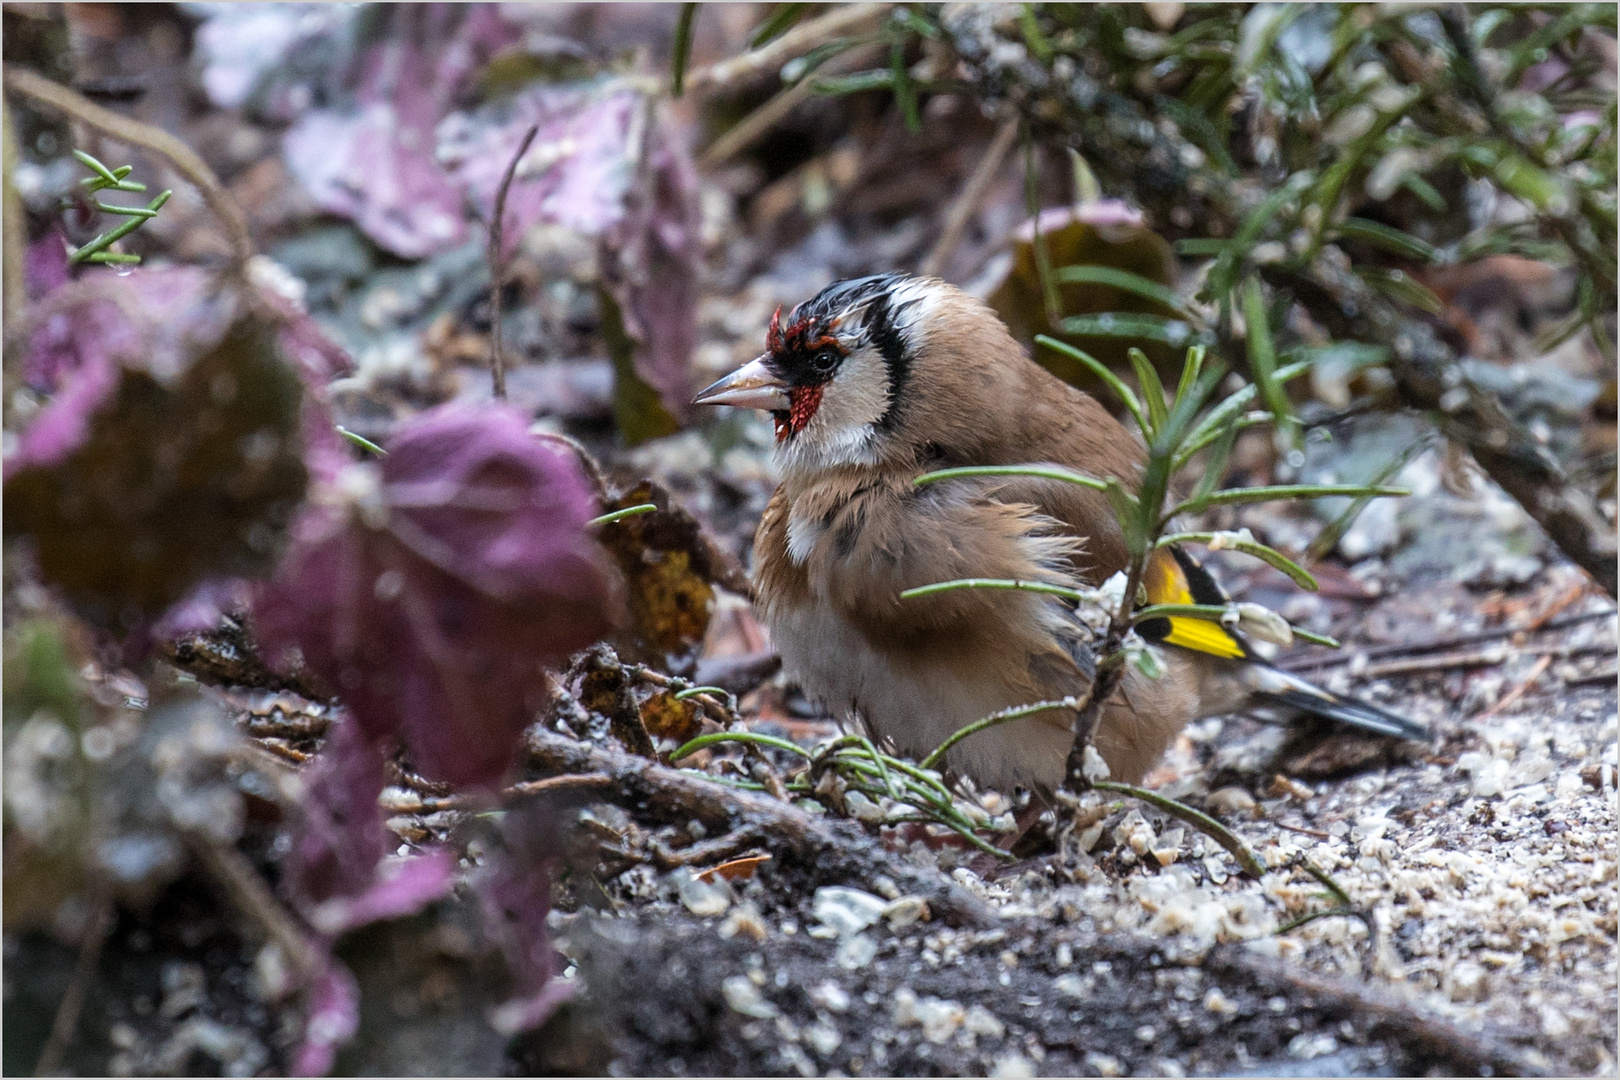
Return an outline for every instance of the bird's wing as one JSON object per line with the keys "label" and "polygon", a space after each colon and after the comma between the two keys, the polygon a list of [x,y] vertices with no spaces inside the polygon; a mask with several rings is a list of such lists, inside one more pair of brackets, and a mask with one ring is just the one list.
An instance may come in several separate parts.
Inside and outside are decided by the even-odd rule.
{"label": "bird's wing", "polygon": [[[1241,635],[1214,621],[1182,617],[1147,620],[1137,628],[1144,638],[1190,651],[1195,668],[1202,671],[1202,712],[1244,712],[1266,720],[1287,722],[1304,713],[1380,734],[1422,740],[1430,738],[1424,726],[1365,701],[1331,692],[1274,667],[1256,655]],[[1148,604],[1226,604],[1229,598],[1212,576],[1193,556],[1173,546],[1156,552],[1149,565],[1145,584]]]}
{"label": "bird's wing", "polygon": [[[1189,554],[1174,546],[1157,550],[1149,560],[1143,582],[1147,605],[1225,605],[1229,599],[1211,574]],[[1148,640],[1228,659],[1253,659],[1253,652],[1241,636],[1218,622],[1186,616],[1148,619],[1138,626],[1138,632]]]}

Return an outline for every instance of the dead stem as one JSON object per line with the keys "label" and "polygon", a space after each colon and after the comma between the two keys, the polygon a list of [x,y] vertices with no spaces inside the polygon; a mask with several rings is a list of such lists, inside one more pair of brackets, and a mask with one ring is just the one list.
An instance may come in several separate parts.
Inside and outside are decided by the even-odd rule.
{"label": "dead stem", "polygon": [[977,210],[1018,135],[1019,121],[1015,118],[1004,123],[993,139],[971,177],[951,207],[943,230],[938,241],[919,266],[918,274],[931,277],[938,276],[959,242],[969,220]]}
{"label": "dead stem", "polygon": [[74,1036],[91,985],[97,970],[102,948],[114,922],[115,909],[110,897],[100,896],[90,923],[86,930],[69,984],[56,1013],[48,1039],[34,1070],[34,1077],[60,1074],[67,1048]]}
{"label": "dead stem", "polygon": [[1544,1074],[1516,1051],[1489,1035],[1470,1032],[1445,1019],[1429,1015],[1411,1001],[1369,984],[1320,974],[1298,965],[1263,957],[1237,946],[1216,946],[1201,965],[1208,973],[1247,976],[1271,987],[1293,1002],[1313,998],[1319,1006],[1328,1005],[1343,1013],[1365,1019],[1376,1028],[1392,1031],[1404,1042],[1451,1061],[1466,1062],[1502,1075],[1531,1076]]}
{"label": "dead stem", "polygon": [[1417,642],[1409,642],[1359,649],[1348,649],[1328,655],[1311,655],[1291,659],[1278,665],[1288,671],[1307,671],[1353,663],[1358,655],[1368,660],[1391,656],[1412,655],[1440,652],[1450,648],[1484,643],[1531,633],[1549,633],[1591,621],[1615,617],[1615,610],[1609,609],[1578,614],[1548,621],[1538,626],[1507,626],[1466,634]]}
{"label": "dead stem", "polygon": [[191,847],[231,902],[273,943],[280,949],[300,981],[313,976],[321,964],[307,933],[275,896],[257,870],[234,846],[192,832],[188,837]]}
{"label": "dead stem", "polygon": [[[699,167],[706,171],[712,170],[765,136],[800,104],[813,95],[814,74],[781,91],[733,125],[702,152],[698,159]],[[873,55],[873,48],[856,48],[831,59],[819,69],[817,75],[845,74],[868,61]]]}
{"label": "dead stem", "polygon": [[538,124],[531,125],[505,170],[497,190],[488,232],[487,257],[491,279],[491,367],[494,398],[505,401],[506,397],[504,360],[502,352],[502,296],[504,280],[505,258],[503,248],[503,226],[506,200],[517,168],[538,133]]}
{"label": "dead stem", "polygon": [[886,3],[858,3],[845,6],[833,6],[826,14],[796,26],[761,48],[688,74],[684,86],[686,93],[723,89],[729,85],[780,67],[789,60],[841,35],[878,20],[892,6]]}
{"label": "dead stem", "polygon": [[526,735],[530,766],[547,774],[604,773],[613,779],[603,796],[632,812],[640,820],[683,825],[697,819],[714,833],[748,831],[775,855],[782,872],[798,871],[817,884],[867,884],[885,875],[909,892],[919,895],[951,925],[993,926],[998,919],[984,902],[940,874],[927,872],[893,856],[854,823],[820,818],[766,795],[739,790],[626,753],[614,747],[582,743],[536,726]]}

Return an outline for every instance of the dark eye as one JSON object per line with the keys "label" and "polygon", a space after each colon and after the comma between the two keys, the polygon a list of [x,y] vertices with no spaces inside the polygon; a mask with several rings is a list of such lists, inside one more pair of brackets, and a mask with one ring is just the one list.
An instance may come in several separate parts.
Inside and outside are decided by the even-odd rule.
{"label": "dark eye", "polygon": [[841,357],[834,349],[824,349],[813,354],[811,358],[811,364],[816,371],[823,374],[829,373],[836,368]]}

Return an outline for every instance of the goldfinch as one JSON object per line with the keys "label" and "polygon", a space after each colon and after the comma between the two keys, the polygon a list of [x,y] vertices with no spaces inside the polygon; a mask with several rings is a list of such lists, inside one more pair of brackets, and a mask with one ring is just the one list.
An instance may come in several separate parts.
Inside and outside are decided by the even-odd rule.
{"label": "goldfinch", "polygon": [[[1096,664],[1073,606],[1053,596],[1028,591],[965,589],[903,599],[905,589],[966,576],[1096,585],[1125,567],[1128,555],[1119,525],[1103,493],[1059,481],[1022,477],[961,478],[914,486],[918,474],[950,467],[1044,462],[1135,487],[1146,455],[1142,442],[1092,398],[1034,364],[986,304],[937,279],[888,274],[837,282],[769,324],[766,353],[701,391],[695,403],[766,410],[776,421],[775,459],[782,478],[754,537],[754,600],[789,673],[810,694],[869,734],[912,756],[927,754],[959,728],[1000,710],[1084,692]],[[1377,707],[1329,693],[1268,665],[1236,631],[1208,621],[1173,617],[1144,624],[1140,633],[1159,649],[1162,671],[1155,679],[1132,667],[1105,706],[1093,742],[1116,780],[1138,781],[1191,719],[1239,712],[1310,713],[1387,734],[1426,739],[1423,728]],[[957,743],[947,755],[947,768],[1002,791],[1025,785],[1045,798],[1062,782],[1075,716],[1055,708],[984,731]],[[1148,603],[1226,602],[1213,578],[1186,552],[1158,551],[1143,582]]]}

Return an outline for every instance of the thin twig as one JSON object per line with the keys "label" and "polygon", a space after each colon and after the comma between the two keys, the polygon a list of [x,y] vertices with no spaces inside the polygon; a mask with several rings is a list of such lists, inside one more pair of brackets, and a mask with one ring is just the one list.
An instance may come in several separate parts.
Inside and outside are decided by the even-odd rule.
{"label": "thin twig", "polygon": [[[12,321],[26,305],[26,291],[23,274],[24,250],[27,244],[26,221],[22,200],[15,187],[14,176],[18,155],[13,121],[8,105],[0,102],[0,151],[4,159],[0,169],[0,239],[3,249],[3,284],[0,288],[0,301],[7,321]],[[6,400],[10,401],[12,388],[8,383],[4,391]]]}
{"label": "thin twig", "polygon": [[[799,105],[813,95],[814,79],[808,76],[793,85],[782,90],[733,125],[698,156],[698,165],[705,171],[712,170],[765,136]],[[820,70],[821,75],[842,74],[864,64],[872,56],[874,47],[852,49],[829,60]]]}
{"label": "thin twig", "polygon": [[69,984],[56,1012],[50,1033],[33,1072],[35,1077],[57,1075],[61,1071],[66,1051],[74,1036],[90,988],[94,980],[103,946],[114,921],[115,908],[110,898],[104,896],[98,900],[90,925],[86,929]]}
{"label": "thin twig", "polygon": [[845,6],[834,6],[827,14],[796,26],[761,48],[690,73],[685,80],[685,91],[690,92],[722,89],[731,84],[780,67],[788,61],[835,37],[875,21],[891,7],[885,3],[858,3]]}
{"label": "thin twig", "polygon": [[1549,654],[1539,659],[1525,678],[1486,711],[1473,718],[1476,722],[1496,716],[1526,693],[1545,672],[1552,663],[1553,656]]}
{"label": "thin twig", "polygon": [[1596,652],[1612,653],[1615,647],[1609,643],[1575,646],[1561,646],[1538,650],[1508,651],[1501,648],[1391,662],[1382,664],[1371,664],[1353,674],[1361,678],[1373,678],[1465,667],[1482,667],[1495,666],[1526,656],[1535,656],[1550,659],[1567,659]]}
{"label": "thin twig", "polygon": [[952,881],[891,856],[853,823],[814,817],[788,803],[716,783],[713,779],[672,769],[612,747],[582,743],[536,726],[525,735],[531,766],[549,774],[604,773],[612,778],[603,795],[643,819],[683,825],[696,818],[714,833],[756,829],[760,843],[776,854],[779,872],[802,872],[815,884],[870,884],[878,875],[887,875],[904,890],[920,895],[951,925],[990,926],[998,921],[987,905]]}
{"label": "thin twig", "polygon": [[1324,655],[1309,655],[1289,660],[1277,665],[1289,671],[1313,670],[1353,663],[1358,656],[1370,660],[1390,656],[1425,654],[1512,637],[1519,634],[1548,633],[1603,618],[1612,618],[1617,613],[1612,609],[1578,614],[1550,621],[1538,626],[1506,626],[1494,629],[1421,642],[1408,642]]}
{"label": "thin twig", "polygon": [[1266,870],[1252,852],[1237,836],[1213,818],[1183,803],[1135,785],[1105,780],[1092,781],[1093,788],[1128,796],[1147,803],[1168,814],[1191,825],[1213,839],[1232,855],[1244,873],[1258,880]]}
{"label": "thin twig", "polygon": [[1389,988],[1313,972],[1304,966],[1266,958],[1242,947],[1223,945],[1211,950],[1201,965],[1206,972],[1252,978],[1296,1001],[1312,998],[1321,1006],[1364,1020],[1376,1030],[1390,1031],[1401,1044],[1477,1070],[1488,1067],[1498,1075],[1534,1076],[1543,1074],[1515,1049],[1489,1034],[1469,1032],[1452,1022],[1428,1013],[1416,1000]]}
{"label": "thin twig", "polygon": [[502,794],[507,797],[528,796],[574,789],[601,788],[613,782],[605,773],[585,773],[557,776],[517,783],[506,789]]}
{"label": "thin twig", "polygon": [[277,945],[300,981],[312,977],[322,964],[307,933],[292,915],[276,898],[263,878],[243,854],[232,845],[192,832],[186,839],[230,900],[269,940]]}
{"label": "thin twig", "polygon": [[946,223],[939,239],[920,265],[918,272],[921,276],[933,277],[939,275],[959,242],[968,222],[977,210],[996,175],[1017,138],[1020,124],[1017,118],[1005,122],[993,139],[971,177],[954,202],[947,216]]}
{"label": "thin twig", "polygon": [[1600,671],[1564,680],[1564,687],[1569,688],[1606,684],[1613,686],[1620,677],[1620,669],[1611,668],[1605,671]]}
{"label": "thin twig", "polygon": [[609,497],[609,488],[604,474],[599,463],[586,447],[577,440],[565,434],[552,432],[538,432],[535,437],[542,440],[555,443],[572,452],[592,486],[599,502],[607,501]]}
{"label": "thin twig", "polygon": [[505,401],[506,397],[504,360],[502,352],[502,297],[505,262],[503,238],[503,223],[507,196],[517,168],[536,136],[539,128],[538,122],[530,127],[504,172],[496,194],[488,235],[487,259],[491,276],[491,367],[494,398]]}
{"label": "thin twig", "polygon": [[239,275],[256,252],[247,222],[241,211],[210,168],[189,146],[165,130],[123,116],[94,103],[69,88],[23,68],[7,67],[4,72],[4,87],[67,115],[122,142],[148,150],[163,157],[188,181],[196,187],[225,231],[232,253],[233,270]]}

